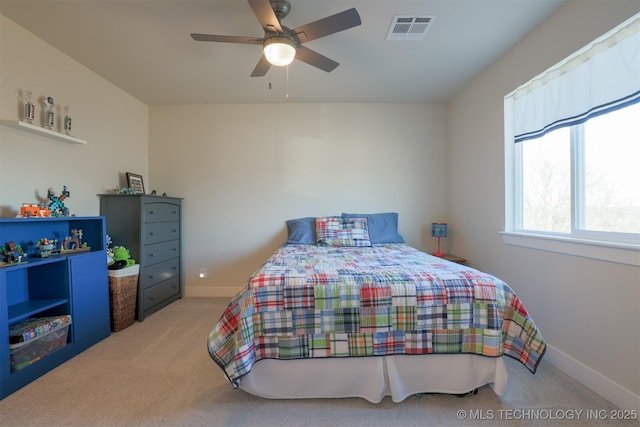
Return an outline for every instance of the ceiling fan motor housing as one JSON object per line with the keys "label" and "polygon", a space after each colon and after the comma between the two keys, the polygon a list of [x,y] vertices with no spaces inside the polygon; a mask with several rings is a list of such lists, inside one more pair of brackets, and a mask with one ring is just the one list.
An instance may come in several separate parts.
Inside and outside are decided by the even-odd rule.
{"label": "ceiling fan motor housing", "polygon": [[290,5],[289,1],[285,0],[269,0],[272,8],[277,18],[281,21],[289,14],[290,10]]}

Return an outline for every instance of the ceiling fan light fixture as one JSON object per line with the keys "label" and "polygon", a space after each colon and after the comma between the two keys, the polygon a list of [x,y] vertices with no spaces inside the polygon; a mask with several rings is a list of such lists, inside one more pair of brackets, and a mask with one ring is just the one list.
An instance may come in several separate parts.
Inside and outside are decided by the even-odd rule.
{"label": "ceiling fan light fixture", "polygon": [[265,57],[272,65],[279,66],[285,66],[290,64],[295,57],[296,51],[294,42],[289,38],[282,36],[274,36],[264,40],[263,49]]}

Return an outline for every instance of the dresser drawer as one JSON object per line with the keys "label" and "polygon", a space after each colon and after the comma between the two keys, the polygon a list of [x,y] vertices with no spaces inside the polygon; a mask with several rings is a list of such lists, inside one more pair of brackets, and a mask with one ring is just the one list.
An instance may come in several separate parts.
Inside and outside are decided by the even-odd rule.
{"label": "dresser drawer", "polygon": [[143,289],[146,289],[160,282],[180,274],[180,258],[174,258],[174,259],[143,268],[140,272],[140,283]]}
{"label": "dresser drawer", "polygon": [[144,203],[144,223],[156,222],[179,221],[180,219],[180,206],[175,204],[163,202]]}
{"label": "dresser drawer", "polygon": [[144,229],[144,244],[150,244],[172,240],[177,240],[180,236],[180,222],[157,222],[153,223],[145,224]]}
{"label": "dresser drawer", "polygon": [[143,246],[142,251],[142,261],[144,266],[148,266],[172,259],[180,256],[180,241],[178,240],[159,243]]}
{"label": "dresser drawer", "polygon": [[179,277],[173,277],[148,289],[143,292],[143,312],[162,302],[180,293],[180,284]]}

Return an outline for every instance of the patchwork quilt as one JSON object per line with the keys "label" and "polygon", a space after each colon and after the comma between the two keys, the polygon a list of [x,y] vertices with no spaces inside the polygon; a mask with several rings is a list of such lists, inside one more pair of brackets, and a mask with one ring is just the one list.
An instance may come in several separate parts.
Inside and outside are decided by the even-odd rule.
{"label": "patchwork quilt", "polygon": [[341,247],[317,245],[283,245],[250,277],[247,284],[232,300],[208,337],[208,351],[234,386],[260,359],[296,359],[468,353],[491,357],[508,356],[519,361],[534,374],[546,348],[544,339],[522,303],[508,285],[494,276],[426,254],[406,244],[378,244],[370,247]]}

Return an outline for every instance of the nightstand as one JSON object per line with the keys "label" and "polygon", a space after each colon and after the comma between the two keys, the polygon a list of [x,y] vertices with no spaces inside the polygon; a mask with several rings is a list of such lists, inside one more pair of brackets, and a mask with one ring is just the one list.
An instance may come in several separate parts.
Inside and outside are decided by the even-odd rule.
{"label": "nightstand", "polygon": [[444,254],[446,255],[442,258],[452,262],[464,265],[466,265],[467,261],[466,259],[459,257],[455,255],[449,254]]}

